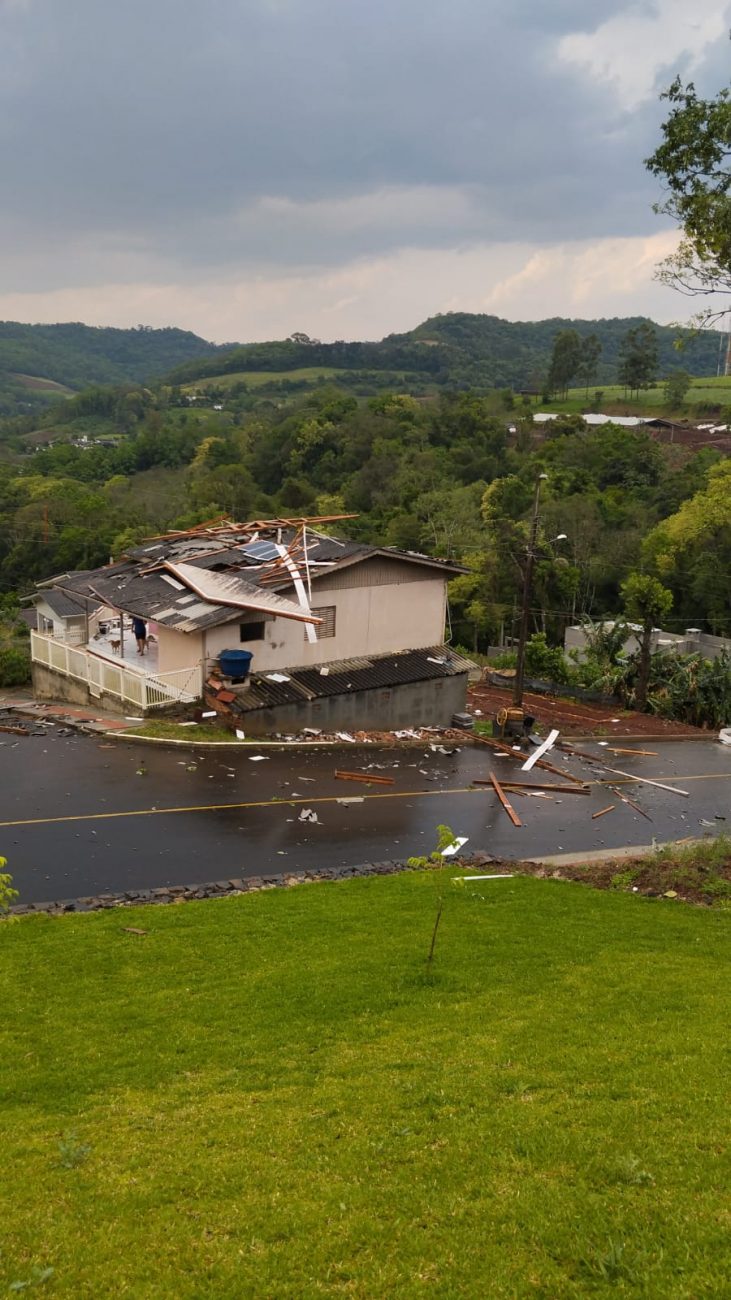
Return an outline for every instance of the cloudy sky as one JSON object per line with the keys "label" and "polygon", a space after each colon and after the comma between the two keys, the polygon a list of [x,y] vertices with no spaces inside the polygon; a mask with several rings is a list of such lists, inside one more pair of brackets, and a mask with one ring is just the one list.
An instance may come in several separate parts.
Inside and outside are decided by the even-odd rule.
{"label": "cloudy sky", "polygon": [[641,164],[657,143],[663,112],[657,94],[678,72],[711,94],[728,81],[730,0],[251,0],[0,0],[0,318],[28,321],[82,320],[95,324],[177,324],[217,341],[275,338],[299,329],[323,338],[372,337],[409,328],[436,311],[484,311],[513,319],[646,313],[666,322],[689,315],[688,301],[653,282],[653,266],[674,247],[675,233],[651,211],[659,186]]}

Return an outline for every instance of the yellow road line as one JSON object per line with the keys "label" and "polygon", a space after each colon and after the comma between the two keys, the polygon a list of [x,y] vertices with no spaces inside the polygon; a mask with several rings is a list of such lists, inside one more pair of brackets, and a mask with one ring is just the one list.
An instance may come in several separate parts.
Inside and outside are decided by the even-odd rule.
{"label": "yellow road line", "polygon": [[[240,810],[267,807],[281,807],[327,803],[337,803],[339,799],[357,797],[342,795],[288,798],[271,800],[205,805],[141,809],[125,811],[96,813],[0,822],[0,828],[105,819],[226,810]],[[441,794],[481,794],[487,792],[477,788],[463,788],[363,794],[362,799],[388,799],[426,797]]]}
{"label": "yellow road line", "polygon": [[[18,820],[0,821],[0,828],[7,828],[135,817],[218,811],[333,803],[345,799],[358,797],[364,800],[378,800],[432,797],[440,795],[481,794],[491,794],[491,787],[469,787],[371,793],[365,793],[361,796],[337,794],[321,796],[285,798],[206,805],[179,806],[81,814]],[[731,779],[730,772],[666,777],[668,781],[690,781],[724,779]],[[592,786],[633,784],[628,778],[589,781],[584,784]]]}

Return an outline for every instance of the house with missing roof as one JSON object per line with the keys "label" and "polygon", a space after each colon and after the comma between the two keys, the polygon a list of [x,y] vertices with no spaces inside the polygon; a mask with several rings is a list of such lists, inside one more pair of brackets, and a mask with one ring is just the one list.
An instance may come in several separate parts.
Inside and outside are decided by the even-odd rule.
{"label": "house with missing roof", "polygon": [[[448,580],[464,570],[453,563],[420,554],[328,536],[321,529],[324,519],[289,519],[237,524],[225,520],[157,538],[130,550],[122,559],[96,570],[62,574],[39,584],[33,597],[39,628],[31,634],[33,679],[36,696],[96,705],[136,717],[170,705],[207,700],[208,706],[251,735],[295,731],[307,726],[323,730],[448,724],[464,707],[469,663],[445,645]],[[250,670],[243,680],[226,677],[231,650],[251,654]],[[149,638],[146,653],[139,655],[131,619],[145,620]]]}

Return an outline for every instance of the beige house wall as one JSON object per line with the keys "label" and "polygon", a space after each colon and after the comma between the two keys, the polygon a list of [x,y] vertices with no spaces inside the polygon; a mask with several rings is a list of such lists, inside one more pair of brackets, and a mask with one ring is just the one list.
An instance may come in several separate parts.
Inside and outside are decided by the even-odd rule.
{"label": "beige house wall", "polygon": [[286,618],[276,618],[266,622],[264,639],[250,642],[239,641],[239,624],[256,620],[256,615],[239,613],[229,623],[209,630],[205,635],[206,656],[214,659],[223,649],[244,649],[253,652],[252,671],[274,670],[439,645],[443,642],[446,608],[446,584],[443,576],[436,574],[421,580],[346,589],[335,589],[323,581],[313,586],[312,608],[336,606],[336,635],[310,644],[305,637],[304,624]]}
{"label": "beige house wall", "polygon": [[203,638],[201,633],[189,633],[185,634],[157,625],[153,634],[158,638],[158,670],[163,673],[196,666],[200,664],[203,653]]}

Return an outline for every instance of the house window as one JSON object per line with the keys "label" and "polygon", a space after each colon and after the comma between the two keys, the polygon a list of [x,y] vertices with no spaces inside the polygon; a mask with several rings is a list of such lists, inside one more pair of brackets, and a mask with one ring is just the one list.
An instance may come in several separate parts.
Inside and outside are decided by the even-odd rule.
{"label": "house window", "polygon": [[245,642],[263,640],[265,635],[265,621],[260,621],[256,622],[246,623],[240,625],[240,642]]}
{"label": "house window", "polygon": [[[317,641],[328,638],[333,638],[336,633],[336,606],[327,606],[325,607],[313,607],[311,611],[313,615],[321,619],[321,623],[315,626]],[[305,629],[304,636],[307,640],[307,634]]]}

